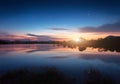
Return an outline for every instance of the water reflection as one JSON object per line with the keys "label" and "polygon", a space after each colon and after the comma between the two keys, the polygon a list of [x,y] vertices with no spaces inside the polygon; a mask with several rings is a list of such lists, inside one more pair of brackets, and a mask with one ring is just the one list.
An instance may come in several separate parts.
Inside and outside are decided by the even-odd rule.
{"label": "water reflection", "polygon": [[[54,50],[57,49],[58,49],[58,46],[47,44],[13,44],[9,45],[0,45],[0,54],[5,54],[11,52],[24,51],[28,53],[30,53],[40,51],[50,51],[54,49]],[[59,46],[59,49],[63,47],[61,46],[60,48]]]}
{"label": "water reflection", "polygon": [[106,45],[102,46],[104,45],[100,46],[94,46],[96,45],[91,46],[81,45],[77,45],[71,44],[73,45],[69,44],[71,45],[67,44],[62,44],[58,45],[58,46],[62,45],[60,46],[67,47],[73,49],[74,48],[78,48],[79,51],[84,51],[88,48],[86,47],[97,48],[99,52],[105,52],[109,51],[114,52],[115,51],[116,52],[120,52],[120,47],[118,46],[113,46],[115,47],[111,46],[104,46]]}
{"label": "water reflection", "polygon": [[[117,81],[120,76],[120,53],[116,52],[112,52],[107,50],[104,51],[104,49],[97,47],[93,48],[95,47],[75,46],[69,46],[65,45],[65,46],[60,45],[44,44],[19,44],[15,45],[0,45],[0,74],[3,73],[5,73],[7,71],[11,71],[18,70],[22,68],[28,68],[32,66],[38,67],[45,66],[51,66],[56,68],[59,70],[60,70],[69,76],[69,75],[72,77],[79,77],[82,81],[83,73],[85,70],[89,70],[92,66],[93,69],[97,69],[103,73],[104,74],[109,75],[115,78],[115,81]],[[96,73],[92,75],[96,75]],[[92,70],[91,72],[93,72]],[[118,84],[120,84],[119,82]]]}
{"label": "water reflection", "polygon": [[69,45],[63,45],[49,44],[15,44],[17,45],[13,44],[11,45],[0,45],[0,54],[6,54],[10,52],[18,52],[16,51],[20,52],[18,51],[23,51],[27,53],[32,53],[41,51],[45,51],[60,50],[69,51],[73,52],[74,51],[78,51],[79,49],[80,52],[87,51],[88,47],[89,49],[90,47],[92,52],[94,49],[97,49],[98,52],[109,52],[107,51],[114,52],[120,52],[120,47],[114,47],[116,48],[108,46],[106,47],[96,46],[98,47],[94,46],[85,46],[81,45],[83,46],[79,45],[81,46]]}
{"label": "water reflection", "polygon": [[[9,53],[14,53],[12,54],[13,56],[15,52],[16,54],[21,53],[22,56],[22,54],[24,55],[33,55],[30,53],[36,53],[36,55],[38,55],[44,58],[51,59],[55,59],[53,60],[60,59],[68,59],[74,57],[74,58],[90,60],[98,59],[106,62],[111,62],[120,63],[120,53],[115,52],[111,52],[109,49],[109,51],[105,49],[101,48],[97,48],[81,46],[77,47],[78,46],[72,46],[72,48],[69,44],[69,46],[65,45],[67,46],[63,45],[65,46],[60,45],[44,44],[31,44],[33,45],[27,44],[18,44],[16,45],[0,45],[0,55],[3,56],[5,55],[3,54],[7,54],[10,55]],[[30,54],[27,54],[28,53]]]}
{"label": "water reflection", "polygon": [[79,49],[78,47],[79,51],[83,51],[86,50],[86,47],[79,47]]}

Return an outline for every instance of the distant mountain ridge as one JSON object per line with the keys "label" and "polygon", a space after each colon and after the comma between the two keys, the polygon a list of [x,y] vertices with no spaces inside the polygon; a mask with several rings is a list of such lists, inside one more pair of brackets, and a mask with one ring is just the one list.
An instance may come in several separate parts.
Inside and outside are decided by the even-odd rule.
{"label": "distant mountain ridge", "polygon": [[113,36],[111,35],[104,38],[105,39],[109,40],[113,39],[117,39],[118,40],[119,39],[120,41],[120,36]]}

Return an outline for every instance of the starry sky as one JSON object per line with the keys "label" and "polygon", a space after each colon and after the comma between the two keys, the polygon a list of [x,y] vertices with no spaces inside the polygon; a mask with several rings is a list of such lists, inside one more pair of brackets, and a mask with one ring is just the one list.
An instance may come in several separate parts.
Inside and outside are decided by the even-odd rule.
{"label": "starry sky", "polygon": [[42,40],[51,40],[56,39],[58,40],[63,39],[61,40],[71,39],[75,38],[82,37],[86,39],[93,39],[101,37],[104,37],[108,35],[119,35],[120,31],[120,1],[118,0],[0,0],[0,38],[3,39],[12,39],[14,36],[14,39],[37,39],[35,38]]}

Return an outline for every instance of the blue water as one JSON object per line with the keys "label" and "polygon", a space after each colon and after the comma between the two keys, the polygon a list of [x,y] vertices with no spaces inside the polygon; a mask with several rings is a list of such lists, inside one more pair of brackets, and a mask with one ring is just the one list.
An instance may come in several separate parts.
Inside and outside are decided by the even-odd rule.
{"label": "blue water", "polygon": [[37,67],[42,67],[46,66],[55,67],[64,73],[68,75],[76,77],[80,75],[82,78],[82,73],[86,70],[91,68],[96,69],[103,73],[104,74],[109,75],[117,80],[119,80],[120,78],[120,53],[116,52],[109,52],[111,51],[103,52],[99,52],[98,49],[88,48],[86,50],[82,51],[80,51],[76,48],[71,49],[66,47],[59,46],[50,44],[19,44],[15,45],[0,45],[0,74],[4,73],[8,71],[18,70],[22,68]]}

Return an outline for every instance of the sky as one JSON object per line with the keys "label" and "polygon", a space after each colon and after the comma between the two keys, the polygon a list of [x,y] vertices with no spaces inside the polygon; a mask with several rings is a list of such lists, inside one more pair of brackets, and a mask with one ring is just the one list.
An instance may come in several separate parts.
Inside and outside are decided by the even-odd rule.
{"label": "sky", "polygon": [[70,40],[70,39],[82,37],[86,39],[95,39],[104,37],[110,35],[120,35],[120,1],[118,0],[0,0],[0,39],[21,39],[28,40],[26,39],[37,40],[35,39],[42,40]]}

